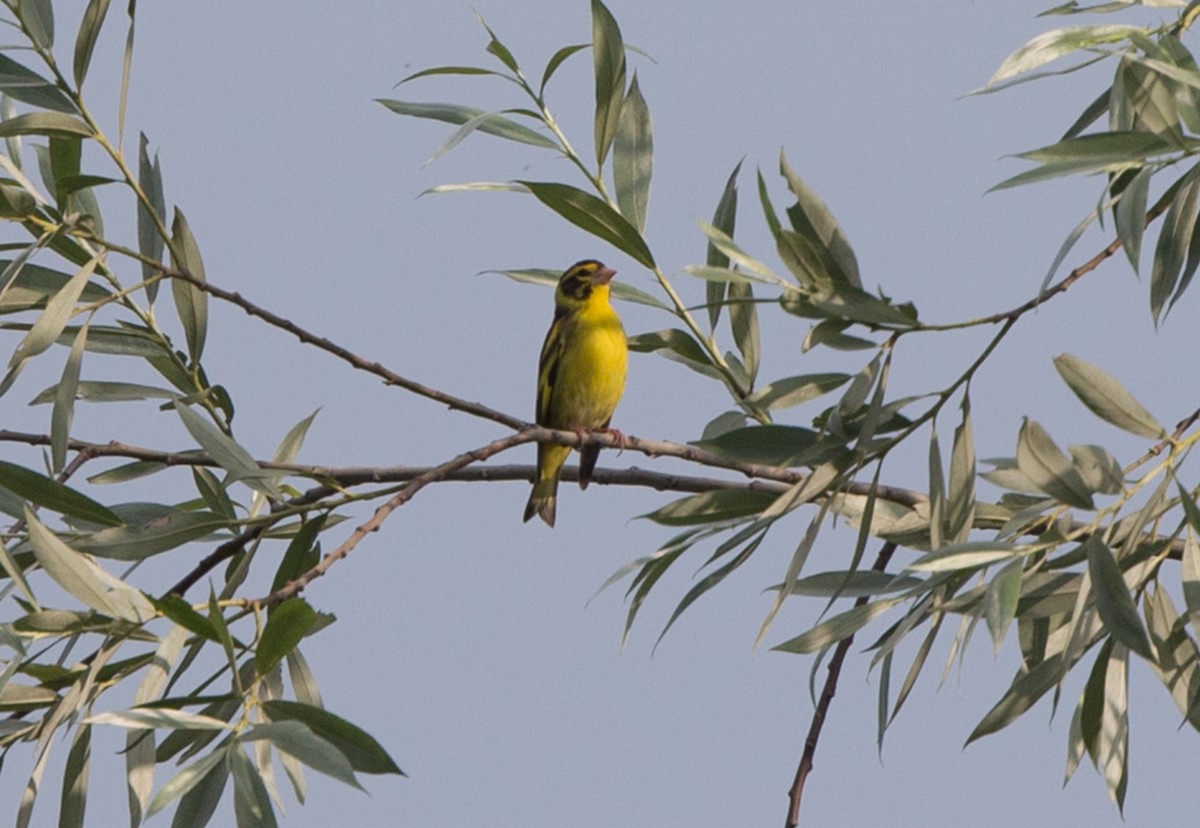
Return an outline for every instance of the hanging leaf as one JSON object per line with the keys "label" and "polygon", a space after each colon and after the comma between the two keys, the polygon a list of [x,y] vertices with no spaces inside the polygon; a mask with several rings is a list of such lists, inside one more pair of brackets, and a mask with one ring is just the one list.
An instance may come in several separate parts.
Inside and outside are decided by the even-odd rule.
{"label": "hanging leaf", "polygon": [[[171,286],[177,313],[183,327],[192,364],[199,364],[206,339],[208,322],[208,297],[203,291],[189,283],[179,279],[171,279]],[[198,246],[182,211],[176,208],[172,225],[172,262],[175,267],[184,270],[201,282],[206,281],[204,269]]]}
{"label": "hanging leaf", "polygon": [[549,182],[515,181],[515,183],[527,188],[537,199],[573,224],[617,248],[648,268],[656,268],[653,257],[641,235],[632,224],[605,202],[577,188],[564,184]]}
{"label": "hanging leaf", "polygon": [[1012,77],[1032,70],[1058,58],[1096,45],[1121,42],[1133,34],[1143,32],[1141,27],[1123,25],[1089,25],[1060,28],[1040,34],[1009,55],[988,81],[989,88]]}
{"label": "hanging leaf", "polygon": [[1102,369],[1075,356],[1063,353],[1054,358],[1054,364],[1060,375],[1080,400],[1096,415],[1107,422],[1133,434],[1153,439],[1164,437],[1167,433],[1150,412],[1133,397],[1116,378]]}
{"label": "hanging leaf", "polygon": [[1037,488],[1064,504],[1090,510],[1095,508],[1090,492],[1082,477],[1041,426],[1033,420],[1025,419],[1018,436],[1017,455],[1017,467]]}
{"label": "hanging leaf", "polygon": [[[743,161],[739,161],[727,181],[713,215],[711,225],[723,233],[727,237],[732,239],[735,231],[737,203],[737,178]],[[715,330],[719,320],[725,297],[726,286],[723,282],[709,281],[706,285],[706,303],[709,317],[710,327]],[[713,268],[728,269],[730,264],[729,257],[709,240],[707,245],[706,265]]]}
{"label": "hanging leaf", "polygon": [[645,228],[653,166],[653,134],[650,112],[639,86],[635,72],[621,108],[614,142],[612,171],[617,201],[621,214],[641,233]]}
{"label": "hanging leaf", "polygon": [[1093,584],[1097,609],[1105,627],[1117,641],[1152,662],[1155,658],[1150,641],[1119,567],[1112,553],[1099,538],[1093,535],[1081,546],[1087,556],[1089,573]]}
{"label": "hanging leaf", "polygon": [[595,91],[594,140],[598,167],[602,166],[616,134],[625,91],[626,64],[625,59],[625,49],[619,27],[614,17],[600,0],[591,0]]}

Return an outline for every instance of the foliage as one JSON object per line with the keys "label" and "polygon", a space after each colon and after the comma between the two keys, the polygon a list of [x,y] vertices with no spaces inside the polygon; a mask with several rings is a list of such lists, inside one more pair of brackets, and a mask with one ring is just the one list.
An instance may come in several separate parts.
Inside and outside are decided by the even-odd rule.
{"label": "foliage", "polygon": [[[559,48],[534,83],[513,54],[484,23],[494,67],[444,66],[415,73],[402,84],[432,76],[495,77],[510,83],[518,102],[490,108],[388,99],[379,101],[396,114],[457,125],[435,158],[477,132],[556,154],[571,163],[576,180],[448,183],[434,192],[507,191],[526,195],[653,272],[661,297],[624,288],[616,294],[670,316],[664,328],[630,337],[632,350],[661,355],[723,385],[730,405],[688,446],[629,438],[627,448],[735,471],[755,480],[661,482],[689,493],[646,516],[674,534],[655,551],[621,569],[610,583],[629,578],[627,631],[664,573],[681,558],[710,547],[695,585],[678,600],[668,625],[757,553],[768,532],[794,532],[793,512],[804,520],[758,639],[766,639],[784,602],[797,595],[855,604],[774,645],[782,653],[826,653],[873,624],[872,664],[881,672],[879,737],[902,708],[947,620],[960,619],[949,648],[951,660],[983,620],[994,648],[1015,631],[1023,660],[1012,682],[970,735],[972,740],[1008,726],[1079,667],[1089,674],[1068,734],[1068,776],[1089,754],[1120,807],[1128,785],[1128,664],[1131,654],[1149,662],[1187,722],[1199,729],[1200,507],[1180,468],[1197,437],[1192,414],[1171,433],[1111,374],[1068,353],[1053,360],[1066,385],[1095,417],[1148,442],[1144,456],[1123,465],[1101,446],[1060,446],[1034,418],[1018,426],[1014,454],[977,473],[970,384],[1020,320],[1122,250],[1137,272],[1147,227],[1162,219],[1149,268],[1151,316],[1162,323],[1200,268],[1200,69],[1181,39],[1197,13],[1193,3],[1169,24],[1068,26],[1039,35],[1005,61],[983,92],[1110,61],[1112,82],[1055,143],[1020,155],[1035,165],[999,188],[1087,174],[1102,182],[1100,205],[1069,235],[1040,291],[1019,307],[964,322],[928,323],[913,305],[866,286],[848,236],[823,201],[780,154],[775,177],[755,172],[756,207],[776,246],[769,256],[746,250],[735,240],[742,162],[734,165],[703,234],[703,260],[679,269],[704,284],[703,307],[686,304],[645,232],[654,167],[652,115],[616,21],[599,0],[592,0],[593,42]],[[168,211],[163,171],[141,135],[135,163],[124,155],[124,106],[111,141],[81,92],[110,3],[91,0],[77,28],[68,72],[56,57],[54,8],[48,0],[5,0],[7,18],[24,42],[1,52],[0,217],[6,229],[0,273],[0,331],[13,343],[0,397],[32,362],[65,353],[61,379],[33,400],[50,408],[46,435],[0,434],[0,440],[46,446],[45,469],[0,462],[0,509],[13,520],[0,545],[0,648],[1,757],[18,744],[32,745],[34,761],[16,824],[29,823],[56,733],[70,733],[59,821],[82,825],[93,728],[123,727],[132,824],[175,804],[178,825],[207,825],[231,779],[238,825],[273,825],[279,796],[272,767],[278,757],[299,800],[305,799],[304,765],[358,788],[358,774],[400,774],[397,764],[372,736],[326,708],[300,646],[334,622],[299,594],[423,488],[526,441],[613,444],[610,437],[551,432],[405,379],[206,281],[198,242],[178,206]],[[215,296],[405,390],[506,425],[512,434],[433,468],[396,474],[294,464],[312,417],[290,428],[270,462],[257,459],[235,439],[233,398],[203,367],[211,299]],[[183,453],[73,439],[74,406],[79,402],[140,402],[144,418],[173,417],[195,445]],[[949,339],[979,327],[995,332],[947,386],[897,398],[888,389],[893,362],[914,337]],[[862,356],[857,371],[764,377],[760,313],[805,326],[804,350],[826,348]],[[581,155],[551,114],[547,90],[563,63],[590,51],[594,72],[593,152]],[[811,574],[805,564],[823,529],[838,516],[858,527],[857,547],[843,570]],[[884,462],[909,440],[928,440],[928,492],[886,486]],[[130,486],[174,467],[189,468],[195,494],[181,503],[129,501]],[[1104,252],[1054,281],[1084,228],[1110,214],[1118,237]],[[132,577],[142,561],[170,552],[184,563],[178,582],[159,592]],[[126,245],[106,236],[101,206],[122,205],[118,191],[136,210],[136,240]],[[358,502],[379,502],[374,517],[322,556],[321,541]],[[898,646],[915,634],[921,643],[894,696],[890,676]],[[88,477],[88,493],[73,480],[85,464],[108,456],[129,461]],[[283,549],[273,574],[253,565],[269,545]],[[504,272],[521,281],[545,283],[555,275],[531,269]],[[1005,491],[994,503],[978,495],[979,476]],[[873,568],[861,565],[870,543],[883,541]],[[133,705],[117,705],[107,692],[128,687]],[[135,38],[129,5],[125,83]],[[184,764],[155,790],[157,768]],[[214,573],[207,599],[186,594]],[[1086,10],[1117,13],[1133,4],[1121,1]],[[901,566],[890,560],[899,546],[915,553]],[[1078,61],[1059,73],[1042,68],[1064,58]],[[939,420],[953,428],[945,458]],[[1169,595],[1181,585],[1183,613]],[[255,576],[271,585],[256,597]],[[1071,2],[1053,13],[1085,11]]]}

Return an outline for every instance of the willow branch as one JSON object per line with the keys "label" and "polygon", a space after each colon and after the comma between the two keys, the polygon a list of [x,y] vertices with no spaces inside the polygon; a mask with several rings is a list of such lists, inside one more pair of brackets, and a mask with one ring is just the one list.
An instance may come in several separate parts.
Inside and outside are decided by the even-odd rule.
{"label": "willow branch", "polygon": [[312,345],[337,357],[357,369],[378,376],[390,384],[445,405],[451,409],[496,422],[517,430],[529,425],[525,421],[476,402],[471,402],[403,377],[380,364],[366,359],[324,337],[319,336],[296,324],[242,297],[239,293],[225,290],[182,270],[163,268],[164,275],[185,282],[202,291],[241,308],[247,313],[295,336],[303,343]]}
{"label": "willow branch", "polygon": [[[837,684],[844,661],[854,639],[852,634],[839,642],[827,668],[828,672],[817,706],[813,713],[803,752],[792,787],[789,791],[789,807],[784,828],[796,828],[799,823],[799,814],[805,781],[813,768],[817,744],[831,703],[836,693]],[[884,572],[896,548],[896,543],[886,542],[881,548],[871,570]],[[864,595],[856,599],[854,606],[861,607],[868,602],[869,596]]]}

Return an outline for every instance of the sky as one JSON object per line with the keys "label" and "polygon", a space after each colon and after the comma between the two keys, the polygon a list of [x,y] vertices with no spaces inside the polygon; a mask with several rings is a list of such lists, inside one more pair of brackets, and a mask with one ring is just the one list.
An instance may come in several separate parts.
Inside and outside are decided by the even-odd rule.
{"label": "sky", "polygon": [[[768,649],[814,624],[822,604],[789,601],[760,649],[752,645],[804,523],[783,524],[741,571],[690,609],[655,649],[658,634],[704,559],[697,551],[660,582],[623,647],[623,587],[594,595],[611,573],[669,538],[670,531],[638,518],[673,498],[647,489],[562,488],[557,528],[521,523],[525,483],[441,484],[424,491],[304,595],[339,621],[303,646],[328,706],[376,735],[410,778],[364,777],[368,796],[313,773],[303,807],[287,796],[284,825],[708,826],[781,824],[810,716],[809,659]],[[184,210],[202,251],[208,279],[408,377],[518,416],[531,416],[537,355],[553,309],[549,292],[482,272],[603,258],[631,285],[653,291],[650,274],[517,193],[419,195],[436,184],[480,180],[576,180],[562,161],[479,133],[428,164],[452,127],[394,116],[372,99],[451,101],[490,109],[518,104],[501,81],[435,77],[392,88],[400,78],[433,65],[489,65],[486,34],[466,3],[214,3],[140,5],[125,147],[142,131],[161,160],[167,200]],[[1107,68],[972,98],[1006,55],[1040,31],[1078,21],[1034,18],[1048,3],[945,0],[913,5],[823,2],[718,4],[684,14],[668,5],[611,0],[626,41],[650,55],[629,57],[654,118],[655,164],[647,236],[658,260],[690,302],[700,303],[704,285],[678,272],[706,253],[697,218],[709,218],[731,169],[744,157],[737,239],[749,252],[776,263],[755,197],[753,169],[761,169],[779,206],[788,203],[776,172],[779,152],[829,204],[855,248],[866,288],[916,303],[926,321],[955,321],[1009,308],[1035,294],[1063,238],[1095,205],[1100,183],[1074,180],[988,194],[988,188],[1024,168],[1011,154],[1053,142],[1108,81]],[[1124,823],[1089,765],[1062,788],[1068,720],[1084,676],[1069,680],[1056,718],[1045,701],[1005,731],[964,748],[966,737],[1007,686],[1019,660],[1011,641],[996,656],[981,633],[939,687],[943,640],[880,752],[875,743],[877,677],[858,644],[847,661],[805,793],[801,825],[1163,825],[1198,810],[1200,793],[1178,782],[1200,744],[1144,663],[1131,667],[1131,771]],[[1039,420],[1060,443],[1101,443],[1127,463],[1146,447],[1090,416],[1057,376],[1051,358],[1070,351],[1113,372],[1166,424],[1196,408],[1179,367],[1196,364],[1196,296],[1187,296],[1157,330],[1150,319],[1147,285],[1117,259],[1022,321],[972,387],[978,457],[1012,456],[1022,416]],[[393,389],[226,306],[214,302],[206,366],[235,397],[237,439],[265,457],[292,424],[320,408],[299,460],[338,465],[434,464],[502,435],[500,428]],[[729,407],[719,386],[657,356],[635,354],[615,425],[629,435],[687,442]],[[480,0],[474,7],[533,76],[558,47],[591,37],[587,2]],[[936,389],[958,374],[991,332],[971,332],[901,345],[892,377],[897,395]],[[74,436],[178,447],[189,439],[170,415],[79,407]],[[860,367],[862,356],[802,352],[803,320],[764,319],[764,378]],[[578,147],[590,146],[591,60],[579,55],[553,81],[548,103]],[[121,824],[125,808],[119,733],[96,742],[88,825]],[[87,89],[102,120],[115,124],[124,10],[113,8]],[[49,409],[24,406],[56,373],[31,370],[0,403],[5,428],[46,430]],[[885,467],[886,482],[924,490],[926,442],[921,437]],[[821,536],[810,571],[845,567],[856,532],[841,524]],[[14,753],[0,778],[0,812],[15,806],[26,768]],[[630,334],[659,329],[669,321],[648,307],[619,308]],[[54,825],[58,782],[52,769],[32,824]],[[682,470],[668,462],[604,452],[600,465]],[[104,218],[112,236],[128,231],[133,210],[117,199]],[[1065,267],[1090,259],[1109,237],[1086,234]],[[59,30],[70,33],[84,4],[62,3]],[[165,555],[146,576],[167,581],[179,565]],[[820,409],[803,408],[789,415],[802,424]],[[531,446],[501,462],[533,461]],[[229,802],[213,824],[233,824]],[[944,446],[956,422],[939,422]]]}

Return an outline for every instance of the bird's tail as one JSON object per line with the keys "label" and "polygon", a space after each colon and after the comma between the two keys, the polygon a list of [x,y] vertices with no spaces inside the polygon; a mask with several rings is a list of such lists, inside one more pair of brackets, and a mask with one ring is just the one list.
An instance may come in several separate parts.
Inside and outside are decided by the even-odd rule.
{"label": "bird's tail", "polygon": [[555,523],[558,485],[560,471],[570,451],[570,447],[550,444],[538,444],[538,475],[526,507],[523,518],[526,523],[535,515],[539,516],[548,526],[553,527]]}

